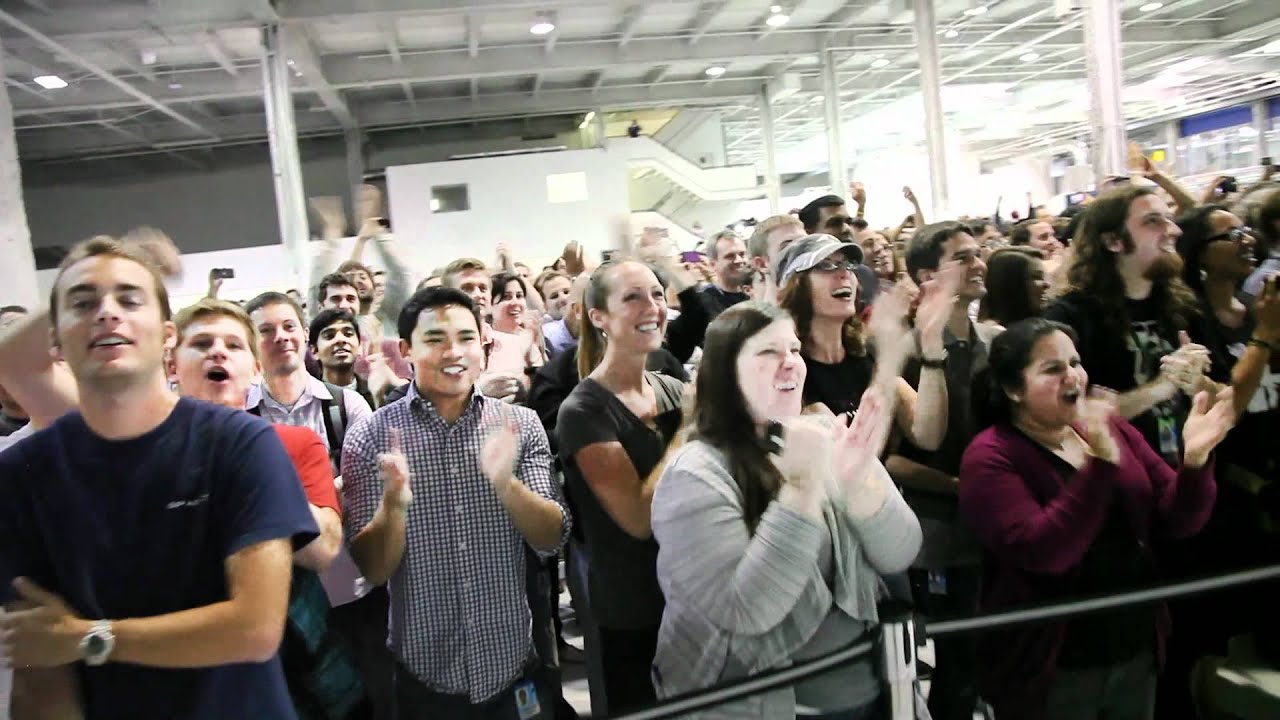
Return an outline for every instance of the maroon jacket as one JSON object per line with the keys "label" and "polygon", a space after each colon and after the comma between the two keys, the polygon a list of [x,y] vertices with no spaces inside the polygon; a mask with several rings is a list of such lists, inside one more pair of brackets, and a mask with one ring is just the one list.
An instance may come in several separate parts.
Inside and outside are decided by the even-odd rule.
{"label": "maroon jacket", "polygon": [[[1064,484],[1058,469],[1040,446],[1009,425],[998,425],[979,433],[964,453],[959,478],[960,512],[985,548],[983,607],[985,611],[1039,604],[1067,597],[1082,559],[1104,525],[1113,492],[1118,492],[1140,543],[1145,547],[1153,535],[1183,537],[1196,534],[1209,519],[1216,495],[1211,461],[1199,470],[1183,468],[1176,474],[1129,422],[1117,417],[1111,422],[1121,456],[1117,466],[1092,458]],[[1042,717],[1067,621],[1049,621],[984,634],[981,641],[983,666],[982,693],[1003,720],[1034,720]],[[1161,606],[1157,622],[1157,650],[1161,657],[1169,626],[1168,610]]]}

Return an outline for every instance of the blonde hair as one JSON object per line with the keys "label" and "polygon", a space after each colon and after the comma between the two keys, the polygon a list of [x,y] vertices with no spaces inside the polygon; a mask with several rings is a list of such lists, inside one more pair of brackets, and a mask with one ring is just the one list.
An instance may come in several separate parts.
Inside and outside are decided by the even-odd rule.
{"label": "blonde hair", "polygon": [[259,359],[257,332],[248,314],[237,304],[223,300],[210,298],[204,298],[196,303],[179,311],[173,319],[177,329],[177,345],[181,345],[185,338],[187,328],[198,321],[215,317],[229,317],[243,326],[246,332],[246,340],[256,360]]}
{"label": "blonde hair", "polygon": [[751,257],[758,257],[767,258],[768,250],[768,245],[767,241],[768,235],[774,231],[792,224],[803,231],[804,225],[794,215],[776,215],[765,219],[757,224],[753,233],[748,242],[748,252]]}

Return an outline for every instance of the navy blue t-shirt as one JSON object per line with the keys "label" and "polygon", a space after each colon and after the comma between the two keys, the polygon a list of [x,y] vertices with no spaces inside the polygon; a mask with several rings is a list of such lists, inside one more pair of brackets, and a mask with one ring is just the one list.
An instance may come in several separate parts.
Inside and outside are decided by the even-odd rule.
{"label": "navy blue t-shirt", "polygon": [[[82,617],[116,619],[149,617],[208,605],[229,599],[223,561],[244,548],[273,539],[290,538],[297,550],[319,534],[293,465],[270,424],[248,414],[183,397],[163,424],[139,438],[109,442],[91,431],[79,413],[74,413],[0,454],[0,604],[16,601],[11,580],[21,575],[62,596]],[[278,655],[269,662],[190,670],[159,669],[110,662],[99,668],[79,668],[87,719],[160,718],[208,719],[249,718],[273,720],[294,717]]]}

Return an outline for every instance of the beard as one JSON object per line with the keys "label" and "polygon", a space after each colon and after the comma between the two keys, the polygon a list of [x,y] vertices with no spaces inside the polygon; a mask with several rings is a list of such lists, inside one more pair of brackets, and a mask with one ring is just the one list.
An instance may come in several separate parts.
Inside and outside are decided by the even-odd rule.
{"label": "beard", "polygon": [[1172,279],[1181,277],[1184,264],[1182,257],[1178,253],[1168,252],[1162,252],[1149,266],[1144,274],[1147,279],[1153,282],[1167,281]]}

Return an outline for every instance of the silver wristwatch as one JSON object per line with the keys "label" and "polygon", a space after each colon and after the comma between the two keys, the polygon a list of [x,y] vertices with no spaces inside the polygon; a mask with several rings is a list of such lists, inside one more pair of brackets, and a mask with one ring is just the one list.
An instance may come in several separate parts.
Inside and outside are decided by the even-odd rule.
{"label": "silver wristwatch", "polygon": [[79,650],[81,659],[86,665],[95,667],[105,664],[109,658],[115,646],[115,637],[112,627],[112,623],[108,620],[99,620],[92,625],[89,631],[81,640],[79,644]]}

